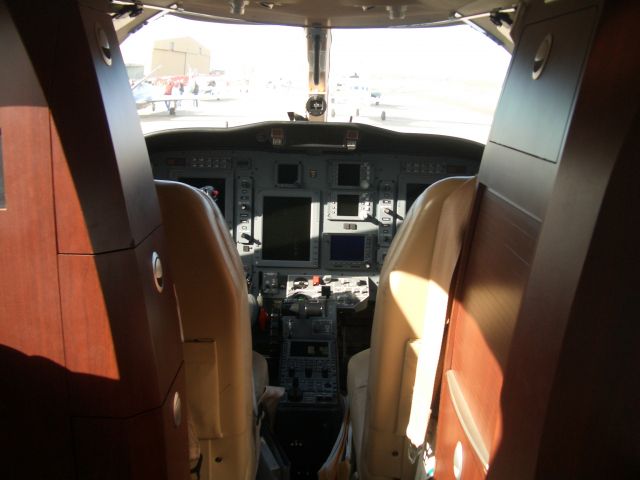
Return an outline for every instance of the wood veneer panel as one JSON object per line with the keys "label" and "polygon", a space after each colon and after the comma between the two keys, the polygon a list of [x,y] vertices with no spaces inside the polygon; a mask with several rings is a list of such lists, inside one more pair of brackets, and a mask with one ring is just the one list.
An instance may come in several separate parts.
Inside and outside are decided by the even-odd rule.
{"label": "wood veneer panel", "polygon": [[[70,170],[56,125],[52,117],[51,122],[52,160],[54,187],[56,201],[55,210],[56,233],[61,239],[62,243],[59,247],[60,253],[91,253],[95,251],[92,245],[88,226],[85,221],[80,197]],[[119,202],[115,198],[109,208],[118,208]]]}
{"label": "wood veneer panel", "polygon": [[43,92],[16,27],[8,11],[5,1],[0,1],[0,35],[3,61],[0,65],[0,70],[4,87],[0,91],[0,106],[22,106],[43,107],[47,106]]}
{"label": "wood veneer panel", "polygon": [[52,203],[51,158],[48,109],[40,107],[0,107],[0,115],[6,195],[6,209],[0,209],[0,261],[2,272],[0,279],[0,317],[2,324],[0,335],[3,344],[13,347],[28,355],[38,355],[64,366],[58,295],[58,283],[56,259],[56,243]]}
{"label": "wood veneer panel", "polygon": [[498,364],[502,370],[506,366],[512,326],[519,308],[522,291],[526,282],[529,267],[532,260],[540,225],[539,221],[517,208],[487,189],[482,197],[472,244],[472,249],[466,267],[462,294],[456,293],[456,298],[466,315],[474,320]]}
{"label": "wood veneer panel", "polygon": [[5,208],[0,209],[0,320],[0,339],[3,344],[17,349],[27,355],[38,355],[64,366],[64,353],[62,347],[58,292],[51,164],[51,151],[49,125],[49,112],[36,76],[20,38],[2,1],[0,5],[0,47],[4,56],[0,66],[0,78],[7,88],[0,91],[0,129],[5,189]]}
{"label": "wood veneer panel", "polygon": [[640,62],[637,50],[629,47],[637,41],[636,17],[640,14],[640,3],[632,1],[605,2],[601,21],[585,71],[582,86],[538,246],[538,250],[515,334],[502,398],[505,426],[503,441],[495,463],[494,478],[636,478],[640,477],[638,372],[640,345],[637,317],[638,267],[638,171],[640,89]]}
{"label": "wood veneer panel", "polygon": [[[69,425],[67,415],[67,396],[64,367],[65,363],[58,295],[58,281],[52,199],[49,112],[34,72],[16,29],[7,12],[4,2],[0,2],[0,85],[0,134],[6,204],[0,210],[0,393],[0,439],[2,454],[1,478],[39,478],[68,479],[74,476]],[[34,462],[34,452],[38,453],[38,462]]]}
{"label": "wood veneer panel", "polygon": [[[186,379],[184,369],[184,365],[182,365],[167,396],[162,408],[163,432],[165,455],[167,466],[168,478],[173,479],[190,478],[189,472],[188,427]],[[178,392],[181,405],[181,423],[176,427],[174,419],[174,392]]]}
{"label": "wood veneer panel", "polygon": [[[184,374],[182,368],[160,407],[127,419],[87,418],[77,417],[73,419],[73,427],[78,460],[78,470],[79,478],[105,479],[169,479],[173,480],[189,478],[187,426]],[[182,422],[176,427],[174,422],[173,405],[175,392],[178,392],[182,400]],[[166,459],[165,463],[158,459]]]}
{"label": "wood veneer panel", "polygon": [[161,294],[155,290],[151,265],[152,252],[157,251],[161,257],[164,250],[162,230],[158,230],[136,249],[98,255],[60,255],[61,294],[67,364],[70,373],[69,380],[71,410],[75,415],[118,417],[134,415],[160,405],[181,363],[180,339],[175,298],[170,277],[165,277],[166,287]]}
{"label": "wood veneer panel", "polygon": [[485,156],[483,157],[482,170],[479,175],[479,181],[485,185],[490,185],[492,191],[498,192],[501,197],[508,198],[510,202],[524,209],[529,214],[537,219],[544,218],[548,200],[552,191],[557,171],[557,165],[534,158],[527,154],[489,142],[485,148]]}
{"label": "wood veneer panel", "polygon": [[449,393],[449,385],[446,376],[444,376],[442,386],[442,394],[440,407],[439,422],[447,425],[447,428],[439,432],[437,442],[437,457],[435,478],[442,480],[454,479],[453,459],[456,446],[459,441],[461,445],[463,453],[463,458],[461,478],[465,480],[480,480],[485,478],[484,468],[482,463],[475,454],[471,445],[462,427],[454,409]]}
{"label": "wood veneer panel", "polygon": [[[501,431],[500,396],[504,371],[508,358],[510,344],[536,241],[539,225],[537,220],[512,205],[489,190],[479,189],[484,193],[481,199],[470,250],[456,289],[444,369],[455,372],[461,392],[467,403],[483,442],[491,452],[494,439]],[[438,438],[452,428],[451,422],[440,418],[438,430]],[[445,401],[444,388],[441,397],[441,409]],[[440,458],[442,453],[439,449],[436,457]]]}
{"label": "wood veneer panel", "polygon": [[[51,108],[61,141],[54,149],[54,162],[58,247],[62,253],[100,253],[130,248],[138,244],[161,223],[148,156],[125,71],[110,17],[101,12],[69,0],[62,0],[54,5],[50,2],[10,2],[10,6],[43,87],[45,97]],[[112,65],[108,66],[102,59],[96,40],[96,25],[101,26],[111,41]],[[44,13],[33,16],[34,8]]]}
{"label": "wood veneer panel", "polygon": [[[595,438],[598,456],[606,465],[606,475],[610,478],[640,478],[640,416],[637,412],[640,405],[640,389],[638,367],[640,363],[640,325],[638,312],[640,259],[638,252],[640,231],[628,228],[629,224],[640,225],[640,170],[637,163],[640,146],[640,109],[636,116],[626,141],[619,154],[607,187],[567,321],[552,387],[541,440],[537,472],[538,479],[561,475],[565,478],[588,478],[594,474],[591,462]],[[635,68],[636,78],[640,82],[640,61]]]}
{"label": "wood veneer panel", "polygon": [[[174,282],[167,259],[168,251],[166,245],[164,228],[160,227],[135,250],[136,259],[140,276],[143,296],[145,304],[149,333],[153,350],[158,379],[161,391],[166,392],[173,381],[183,359],[182,346],[179,319],[179,315],[174,287]],[[152,261],[152,253],[157,252],[163,264],[164,282],[163,292],[159,294],[153,281],[154,276]]]}
{"label": "wood veneer panel", "polygon": [[[0,108],[0,130],[2,137],[3,163],[6,193],[6,208],[0,210],[0,391],[2,395],[0,417],[3,456],[2,475],[8,478],[21,478],[29,465],[29,474],[35,477],[67,479],[73,476],[67,406],[67,394],[64,368],[65,364],[58,292],[58,276],[56,260],[56,242],[53,218],[48,109],[44,107],[4,106]],[[33,464],[33,452],[39,452],[39,463]],[[42,444],[49,447],[40,452]]]}
{"label": "wood veneer panel", "polygon": [[[88,67],[82,52],[95,61],[96,45],[92,41],[95,22],[101,22],[107,32],[113,27],[109,18],[92,10],[88,13],[71,1],[54,2],[0,1],[0,48],[4,54],[0,72],[4,87],[0,91],[0,133],[3,137],[3,157],[7,203],[0,216],[0,389],[3,393],[1,416],[3,443],[3,478],[76,478],[78,463],[101,476],[110,471],[122,471],[123,462],[132,455],[131,444],[106,436],[101,439],[99,455],[110,457],[108,468],[95,457],[82,457],[83,448],[96,441],[99,431],[91,431],[74,446],[71,413],[121,415],[120,424],[145,424],[127,429],[139,433],[137,446],[156,441],[153,433],[159,431],[166,445],[152,460],[156,467],[136,470],[136,478],[146,477],[151,470],[178,471],[174,465],[186,462],[186,435],[167,437],[167,414],[159,410],[166,398],[181,362],[176,306],[170,278],[166,277],[166,293],[152,296],[146,278],[152,285],[150,248],[163,252],[161,231],[149,236],[159,224],[159,212],[146,152],[133,105],[126,114],[130,93],[120,60],[119,73],[102,75]],[[57,255],[57,234],[89,252],[140,245],[136,250],[120,251],[121,257]],[[52,148],[58,167],[69,165],[66,187],[52,171]],[[61,213],[68,204],[75,201],[73,214],[55,225],[54,213]],[[50,119],[51,109],[61,129],[60,138]],[[136,128],[120,139],[131,123],[134,118]],[[155,408],[154,416],[143,414]]]}

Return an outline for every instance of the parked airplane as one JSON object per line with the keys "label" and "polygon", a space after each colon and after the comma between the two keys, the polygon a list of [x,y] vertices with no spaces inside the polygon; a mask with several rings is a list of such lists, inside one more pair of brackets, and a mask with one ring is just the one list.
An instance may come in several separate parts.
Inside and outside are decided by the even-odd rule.
{"label": "parked airplane", "polygon": [[155,84],[151,81],[144,81],[138,82],[132,86],[132,93],[138,110],[150,106],[154,112],[158,104],[165,107],[166,111],[171,115],[175,115],[177,110],[184,105],[185,109],[197,108],[201,102],[214,101],[223,98],[221,93],[222,89],[216,86],[216,82],[208,77],[196,78],[175,77],[161,80],[155,79]]}
{"label": "parked airplane", "polygon": [[[640,1],[625,0],[439,0],[408,2],[193,0],[116,1],[88,0],[0,0],[0,59],[0,417],[2,478],[111,479],[533,479],[640,478],[638,263],[640,192],[640,59],[636,46]],[[308,67],[308,122],[269,121],[231,128],[170,129],[143,136],[118,44],[159,13],[211,22],[281,25],[304,27]],[[452,136],[400,132],[358,123],[329,123],[330,32],[343,28],[429,28],[464,24],[484,32],[513,54],[486,144]]]}

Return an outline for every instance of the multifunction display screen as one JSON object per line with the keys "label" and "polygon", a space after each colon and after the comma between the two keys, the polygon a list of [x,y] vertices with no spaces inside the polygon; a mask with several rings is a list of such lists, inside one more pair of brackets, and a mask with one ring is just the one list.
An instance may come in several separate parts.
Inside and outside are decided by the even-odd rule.
{"label": "multifunction display screen", "polygon": [[347,194],[337,194],[337,216],[344,216],[357,217],[359,210],[359,195]]}
{"label": "multifunction display screen", "polygon": [[330,261],[347,261],[360,262],[365,260],[365,236],[361,235],[332,235],[330,239]]}
{"label": "multifunction display screen", "polygon": [[300,183],[300,164],[277,164],[277,184],[282,185],[296,185]]}
{"label": "multifunction display screen", "polygon": [[311,247],[310,230],[312,198],[307,197],[281,196],[265,196],[263,200],[262,247],[262,260],[298,261],[309,261]]}
{"label": "multifunction display screen", "polygon": [[338,164],[337,186],[341,186],[360,187],[360,164],[348,164]]}

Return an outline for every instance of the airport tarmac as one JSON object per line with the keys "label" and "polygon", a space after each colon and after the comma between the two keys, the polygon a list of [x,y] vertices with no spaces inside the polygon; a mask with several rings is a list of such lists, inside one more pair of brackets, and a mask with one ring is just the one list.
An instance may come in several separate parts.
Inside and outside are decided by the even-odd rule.
{"label": "airport tarmac", "polygon": [[[329,103],[327,118],[328,122],[346,122],[363,123],[383,128],[412,133],[424,133],[457,136],[485,143],[489,133],[492,111],[484,108],[469,109],[441,98],[423,98],[416,102],[398,95],[383,97],[378,105],[374,103],[357,105],[344,103]],[[148,106],[139,110],[142,128],[144,133],[177,128],[226,128],[266,121],[289,121],[288,110],[304,115],[304,97],[300,100],[296,100],[296,95],[284,95],[280,92],[267,92],[260,95],[245,95],[234,98],[223,98],[217,99],[200,97],[197,107],[192,99],[185,99],[178,103],[175,115],[170,115],[163,101],[155,103],[155,110]]]}

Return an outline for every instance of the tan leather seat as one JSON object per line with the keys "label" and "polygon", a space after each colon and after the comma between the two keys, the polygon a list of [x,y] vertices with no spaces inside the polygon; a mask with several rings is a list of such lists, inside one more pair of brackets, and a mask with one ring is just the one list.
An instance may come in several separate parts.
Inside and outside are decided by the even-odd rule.
{"label": "tan leather seat", "polygon": [[[203,456],[202,479],[222,478],[237,479],[254,479],[256,470],[256,444],[254,387],[252,377],[253,355],[246,282],[242,265],[221,213],[210,198],[195,188],[178,182],[156,181],[168,246],[170,271],[174,278],[182,325],[188,404]],[[266,386],[266,362],[258,356],[259,383]]]}
{"label": "tan leather seat", "polygon": [[357,467],[361,479],[414,479],[415,467],[409,460],[409,439],[419,446],[424,439],[444,328],[450,283],[461,247],[462,237],[476,189],[476,178],[449,178],[433,184],[417,199],[392,243],[381,273],[372,330],[371,348],[354,356],[349,362],[347,383]]}

